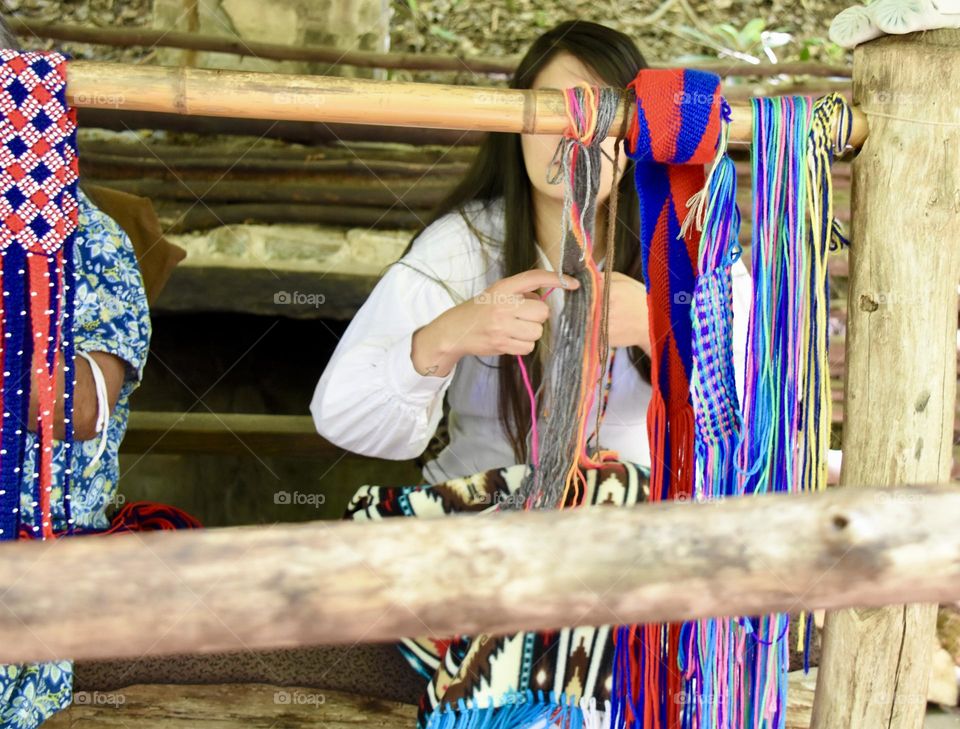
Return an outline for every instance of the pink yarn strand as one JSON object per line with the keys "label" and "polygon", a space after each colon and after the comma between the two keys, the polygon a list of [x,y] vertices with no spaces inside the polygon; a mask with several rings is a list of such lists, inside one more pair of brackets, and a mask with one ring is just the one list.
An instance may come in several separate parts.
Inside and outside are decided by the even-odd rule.
{"label": "pink yarn strand", "polygon": [[[521,355],[516,355],[521,373],[522,379],[530,401],[531,423],[531,449],[532,461],[535,467],[539,467],[539,439],[537,422],[538,416],[536,401],[536,397],[525,364]],[[549,288],[539,299],[544,300],[556,287]]]}

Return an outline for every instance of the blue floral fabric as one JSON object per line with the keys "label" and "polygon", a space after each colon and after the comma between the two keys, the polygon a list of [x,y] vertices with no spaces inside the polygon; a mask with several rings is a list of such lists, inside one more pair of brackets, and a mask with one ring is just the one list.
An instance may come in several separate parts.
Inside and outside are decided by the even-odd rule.
{"label": "blue floral fabric", "polygon": [[[74,332],[77,351],[110,353],[127,363],[126,377],[108,426],[106,448],[99,461],[91,467],[101,437],[74,443],[70,451],[72,515],[77,527],[104,528],[109,527],[108,508],[116,504],[119,473],[118,450],[127,426],[130,395],[140,383],[148,352],[151,328],[145,290],[132,243],[116,222],[94,206],[81,190],[78,197],[79,207],[78,236],[74,259],[77,275],[75,295]],[[19,665],[0,665],[0,729],[33,729],[72,701],[72,661]],[[55,442],[53,453],[51,511],[55,530],[65,529],[63,481],[67,450],[61,442]],[[26,479],[21,484],[21,523],[33,524],[36,504],[32,482],[38,445],[34,433],[27,433]]]}

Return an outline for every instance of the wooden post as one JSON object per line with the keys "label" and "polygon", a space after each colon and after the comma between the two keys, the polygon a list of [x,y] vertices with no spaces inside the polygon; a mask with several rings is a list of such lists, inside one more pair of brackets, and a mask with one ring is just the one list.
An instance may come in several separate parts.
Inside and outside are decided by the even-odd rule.
{"label": "wooden post", "polygon": [[[869,117],[870,134],[853,164],[849,303],[841,486],[949,481],[951,466],[957,358],[957,286],[960,276],[960,30],[938,30],[901,36],[888,36],[857,47],[854,57],[853,99]],[[835,611],[827,614],[812,726],[816,729],[920,729],[925,712],[931,647],[935,636],[935,604]]]}

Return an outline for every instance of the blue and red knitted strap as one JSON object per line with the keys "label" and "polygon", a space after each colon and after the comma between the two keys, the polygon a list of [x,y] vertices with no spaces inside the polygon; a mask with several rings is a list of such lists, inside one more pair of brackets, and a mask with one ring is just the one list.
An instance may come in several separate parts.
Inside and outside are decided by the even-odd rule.
{"label": "blue and red knitted strap", "polygon": [[[52,479],[53,423],[55,408],[55,375],[59,357],[72,353],[72,256],[77,224],[77,190],[78,168],[75,112],[66,105],[66,57],[58,53],[0,49],[0,263],[0,310],[2,378],[0,392],[0,540],[17,538],[21,481],[33,478],[36,521],[26,527],[37,536],[53,536],[50,506]],[[35,382],[40,408],[36,430],[36,474],[23,474],[31,384]],[[70,370],[66,379],[68,420],[73,377]],[[67,441],[73,433],[68,421]]]}

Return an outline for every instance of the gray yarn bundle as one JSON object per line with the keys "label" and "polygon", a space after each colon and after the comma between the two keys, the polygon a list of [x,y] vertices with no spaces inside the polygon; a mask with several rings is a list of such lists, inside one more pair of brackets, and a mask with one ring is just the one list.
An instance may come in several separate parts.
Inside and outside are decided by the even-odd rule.
{"label": "gray yarn bundle", "polygon": [[[596,129],[591,143],[585,146],[578,139],[563,137],[555,152],[550,168],[559,163],[557,175],[546,175],[550,184],[564,183],[564,206],[561,245],[561,271],[576,278],[581,287],[566,293],[557,329],[553,334],[548,371],[542,388],[546,393],[546,402],[539,407],[540,459],[539,469],[532,465],[517,491],[500,506],[505,510],[558,508],[563,495],[566,475],[577,459],[578,425],[577,418],[582,380],[582,365],[594,295],[592,278],[585,262],[586,252],[581,249],[571,226],[571,218],[574,201],[580,213],[581,227],[594,242],[597,197],[601,167],[601,142],[606,138],[622,98],[620,90],[601,86],[598,104]],[[584,108],[584,90],[578,86],[574,91],[581,108]],[[573,158],[577,149],[576,165]]]}

